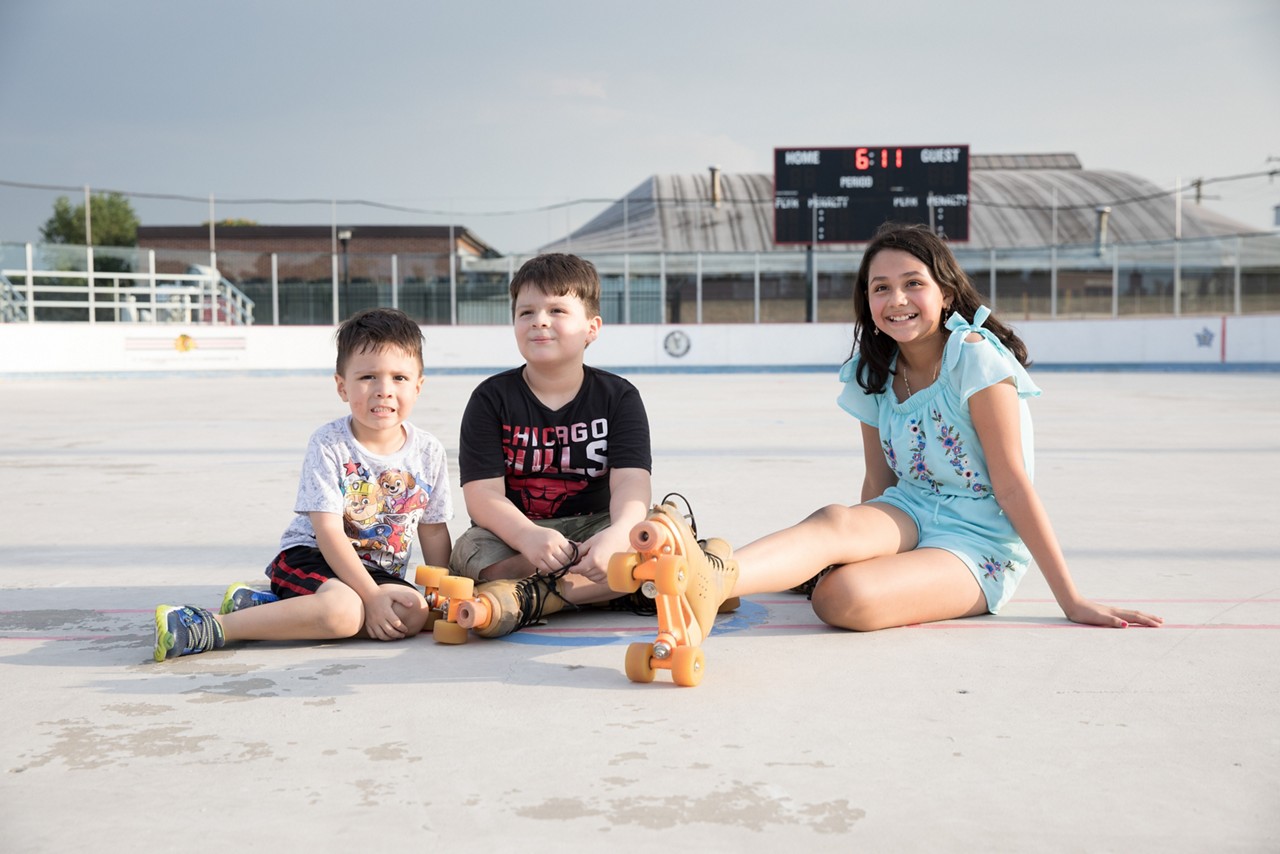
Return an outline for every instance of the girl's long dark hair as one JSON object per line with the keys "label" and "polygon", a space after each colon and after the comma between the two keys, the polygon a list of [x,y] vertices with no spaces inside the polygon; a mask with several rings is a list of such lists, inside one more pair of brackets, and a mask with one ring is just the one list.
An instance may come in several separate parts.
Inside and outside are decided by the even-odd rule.
{"label": "girl's long dark hair", "polygon": [[[862,353],[856,378],[858,383],[869,394],[881,393],[888,379],[892,361],[898,350],[897,344],[889,335],[877,334],[868,296],[869,270],[874,257],[882,250],[889,249],[907,252],[925,264],[945,295],[950,298],[950,308],[972,323],[975,311],[983,304],[981,297],[945,242],[924,225],[895,223],[886,223],[876,232],[863,257],[856,280],[853,299],[855,313],[854,352]],[[1024,367],[1030,364],[1025,343],[1009,328],[992,314],[984,324]]]}

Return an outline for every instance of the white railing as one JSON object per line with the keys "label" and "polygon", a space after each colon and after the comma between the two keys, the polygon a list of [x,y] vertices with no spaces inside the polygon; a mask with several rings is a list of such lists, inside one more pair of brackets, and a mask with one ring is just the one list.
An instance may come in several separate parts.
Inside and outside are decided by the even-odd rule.
{"label": "white railing", "polygon": [[[36,269],[29,244],[26,267],[0,269],[0,322],[59,320],[78,322],[173,323],[245,326],[253,324],[254,301],[212,267],[192,264],[183,274],[156,273],[153,254],[148,272],[130,272]],[[87,266],[94,266],[90,249]]]}

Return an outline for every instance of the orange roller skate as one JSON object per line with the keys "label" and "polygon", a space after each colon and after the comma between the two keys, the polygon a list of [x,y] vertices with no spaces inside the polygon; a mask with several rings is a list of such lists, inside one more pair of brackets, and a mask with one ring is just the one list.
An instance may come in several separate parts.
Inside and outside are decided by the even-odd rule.
{"label": "orange roller skate", "polygon": [[671,494],[651,510],[645,521],[634,526],[629,537],[635,552],[615,554],[608,567],[609,586],[617,592],[629,593],[639,589],[656,602],[659,626],[654,643],[632,643],[627,652],[625,667],[628,678],[636,682],[652,682],[658,669],[670,670],[675,684],[692,687],[700,683],[705,669],[705,658],[700,646],[711,630],[717,612],[727,604],[737,579],[738,567],[728,542],[715,538],[702,542],[697,540],[691,513],[687,522],[670,500],[677,495]]}
{"label": "orange roller skate", "polygon": [[450,575],[446,567],[422,565],[416,569],[415,582],[424,589],[424,596],[432,613],[428,621],[435,641],[446,644],[461,644],[467,641],[468,629],[458,624],[459,609],[465,604],[474,601],[474,584],[473,579]]}
{"label": "orange roller skate", "polygon": [[518,580],[498,580],[482,583],[475,589],[475,597],[459,604],[456,621],[459,625],[470,629],[483,637],[501,637],[541,621],[544,616],[563,610],[568,604],[560,593],[557,578],[536,575]]}

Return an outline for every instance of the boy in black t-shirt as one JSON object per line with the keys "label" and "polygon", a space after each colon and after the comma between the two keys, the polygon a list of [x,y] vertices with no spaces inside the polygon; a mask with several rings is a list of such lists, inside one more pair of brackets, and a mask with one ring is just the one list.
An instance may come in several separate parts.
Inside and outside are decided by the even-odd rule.
{"label": "boy in black t-shirt", "polygon": [[584,352],[601,330],[599,277],[593,263],[568,254],[543,254],[523,264],[510,284],[516,342],[525,365],[487,378],[474,390],[462,420],[459,461],[463,493],[473,526],[454,544],[450,572],[482,582],[475,590],[489,599],[495,612],[487,625],[472,627],[484,637],[506,634],[566,606],[599,603],[620,598],[606,582],[609,558],[628,549],[630,528],[645,519],[651,495],[651,456],[647,416],[638,391],[628,380],[584,364]]}

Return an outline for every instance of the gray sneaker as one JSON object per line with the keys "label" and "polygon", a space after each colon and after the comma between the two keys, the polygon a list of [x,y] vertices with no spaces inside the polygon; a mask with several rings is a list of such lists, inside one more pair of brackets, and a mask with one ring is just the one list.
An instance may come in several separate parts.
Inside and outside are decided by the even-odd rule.
{"label": "gray sneaker", "polygon": [[156,608],[154,620],[155,624],[154,658],[159,663],[169,658],[198,653],[222,647],[224,642],[221,626],[210,611],[192,606],[173,606],[161,605]]}

